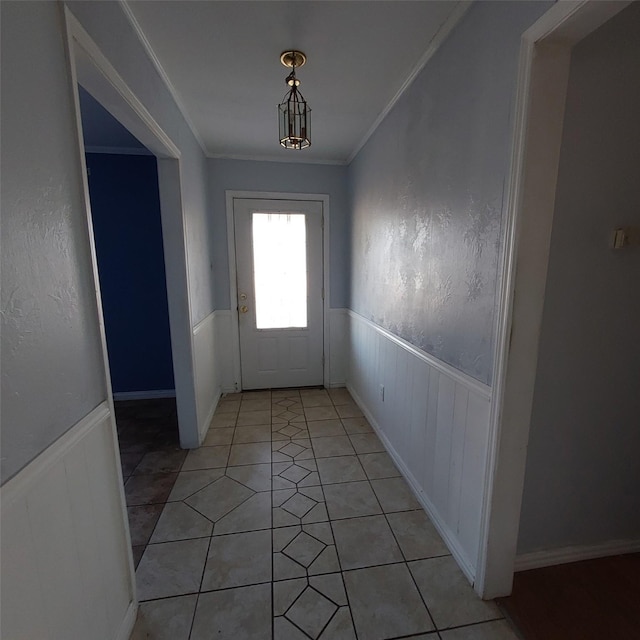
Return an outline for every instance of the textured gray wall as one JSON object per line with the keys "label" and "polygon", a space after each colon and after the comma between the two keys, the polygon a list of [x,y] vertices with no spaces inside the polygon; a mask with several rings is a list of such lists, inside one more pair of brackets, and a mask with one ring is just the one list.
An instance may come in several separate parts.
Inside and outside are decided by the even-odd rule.
{"label": "textured gray wall", "polygon": [[522,553],[540,549],[603,543],[611,540],[640,538],[640,392],[640,247],[613,251],[607,246],[614,227],[628,225],[640,226],[640,104],[639,66],[640,62],[640,3],[634,3],[574,48],[572,57],[541,338],[521,516],[518,550]]}
{"label": "textured gray wall", "polygon": [[217,159],[210,159],[208,163],[210,192],[214,230],[214,241],[215,271],[217,275],[216,309],[229,309],[230,303],[225,190],[238,190],[328,194],[330,199],[330,303],[333,308],[347,307],[349,277],[347,208],[346,167],[337,165],[307,164]]}
{"label": "textured gray wall", "polygon": [[1,116],[2,138],[2,239],[1,243],[2,301],[2,482],[7,480],[107,397],[90,253],[82,191],[80,158],[61,24],[60,6],[56,3],[2,2],[2,93]]}
{"label": "textured gray wall", "polygon": [[552,4],[545,2],[476,2],[389,114],[349,168],[352,211],[351,308],[427,352],[485,383],[491,382],[494,314],[499,263],[505,182],[508,170],[512,111],[521,34]]}
{"label": "textured gray wall", "polygon": [[[105,398],[106,393],[93,280],[82,193],[80,157],[77,146],[75,117],[63,35],[64,21],[59,2],[2,2],[2,435],[2,482],[16,473]],[[214,310],[215,285],[211,255],[212,235],[208,213],[205,157],[117,2],[68,2],[69,6],[114,66],[181,151],[182,184],[192,325],[196,324]]]}

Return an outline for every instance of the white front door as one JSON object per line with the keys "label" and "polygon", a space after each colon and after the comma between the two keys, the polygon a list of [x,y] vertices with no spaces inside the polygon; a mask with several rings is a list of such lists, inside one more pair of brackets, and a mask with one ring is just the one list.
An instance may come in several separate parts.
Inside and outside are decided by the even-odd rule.
{"label": "white front door", "polygon": [[313,201],[234,199],[234,222],[242,389],[252,389],[323,385],[323,202]]}

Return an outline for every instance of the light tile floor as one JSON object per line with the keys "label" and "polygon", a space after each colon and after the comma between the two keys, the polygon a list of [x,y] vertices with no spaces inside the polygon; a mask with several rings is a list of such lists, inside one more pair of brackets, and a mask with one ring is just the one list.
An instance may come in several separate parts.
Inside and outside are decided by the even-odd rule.
{"label": "light tile floor", "polygon": [[187,454],[138,565],[137,578],[140,609],[132,640],[227,640],[386,640],[398,638],[457,640],[514,640],[518,638],[493,602],[484,602],[476,596],[365,418],[346,390],[309,389],[250,392],[225,396],[220,402],[203,447]]}

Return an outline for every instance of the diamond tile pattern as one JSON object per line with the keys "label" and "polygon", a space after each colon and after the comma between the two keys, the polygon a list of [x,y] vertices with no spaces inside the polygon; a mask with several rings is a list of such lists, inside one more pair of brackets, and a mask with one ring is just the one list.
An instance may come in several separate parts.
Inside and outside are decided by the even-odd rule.
{"label": "diamond tile pattern", "polygon": [[401,637],[427,638],[454,637],[459,627],[463,637],[482,637],[489,624],[507,626],[496,606],[478,600],[366,419],[345,389],[287,389],[227,395],[221,399],[203,447],[188,453],[172,450],[140,456],[133,443],[123,454],[123,467],[132,472],[127,488],[132,524],[137,517],[136,557],[142,557],[137,573],[139,595],[143,601],[136,630],[139,635],[151,628],[159,639],[171,623],[179,640],[194,640],[224,637],[281,640],[389,640]]}
{"label": "diamond tile pattern", "polygon": [[313,638],[317,638],[322,630],[333,616],[337,609],[337,606],[321,594],[308,586],[285,615],[291,621]]}
{"label": "diamond tile pattern", "polygon": [[299,493],[295,493],[295,494],[284,503],[283,502],[282,508],[300,518],[307,514],[317,503],[313,500]]}
{"label": "diamond tile pattern", "polygon": [[284,549],[284,553],[294,560],[306,567],[308,567],[325,548],[324,544],[302,531],[294,540]]}
{"label": "diamond tile pattern", "polygon": [[310,471],[301,467],[297,465],[291,465],[280,474],[282,477],[295,483],[299,482],[311,473]]}

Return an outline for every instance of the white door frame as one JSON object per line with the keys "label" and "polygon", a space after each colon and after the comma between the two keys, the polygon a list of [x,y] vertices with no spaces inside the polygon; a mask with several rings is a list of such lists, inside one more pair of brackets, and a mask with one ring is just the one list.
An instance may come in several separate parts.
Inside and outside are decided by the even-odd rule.
{"label": "white door frame", "polygon": [[233,379],[236,392],[241,390],[240,341],[239,328],[235,238],[234,213],[234,199],[283,200],[306,201],[320,201],[323,205],[323,348],[324,363],[323,370],[324,385],[329,386],[330,358],[329,346],[330,278],[329,269],[330,259],[330,226],[329,195],[325,194],[266,192],[226,190],[227,231],[229,266],[230,301]]}
{"label": "white door frame", "polygon": [[495,332],[496,338],[488,454],[475,589],[485,599],[508,595],[511,591],[515,562],[529,433],[549,252],[571,51],[574,45],[631,3],[590,0],[560,0],[522,35],[515,110],[515,119],[504,236],[503,276],[499,298]]}
{"label": "white door frame", "polygon": [[200,446],[196,408],[194,350],[188,280],[186,237],[181,188],[180,150],[155,120],[112,65],[66,5],[64,13],[73,98],[75,106],[85,205],[94,279],[98,304],[98,313],[109,406],[113,416],[113,401],[92,222],[77,83],[79,82],[122,124],[157,157],[169,319],[180,438],[182,448],[194,448]]}

